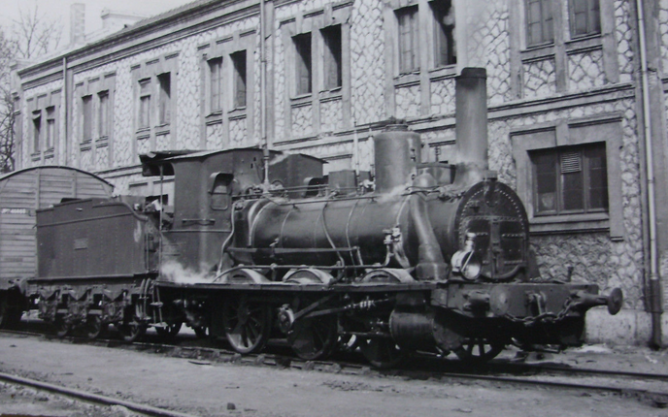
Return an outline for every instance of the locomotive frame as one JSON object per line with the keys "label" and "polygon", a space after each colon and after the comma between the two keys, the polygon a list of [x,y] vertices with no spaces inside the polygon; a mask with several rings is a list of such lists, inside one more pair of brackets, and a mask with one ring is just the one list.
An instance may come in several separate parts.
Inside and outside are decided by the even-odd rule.
{"label": "locomotive frame", "polygon": [[200,334],[225,340],[240,354],[259,351],[272,338],[284,338],[298,356],[308,360],[323,358],[337,349],[358,349],[376,367],[392,366],[412,351],[454,353],[471,363],[488,361],[511,343],[527,348],[537,345],[577,346],[582,343],[587,309],[606,304],[610,313],[617,314],[624,300],[618,288],[607,297],[599,295],[597,285],[541,281],[529,245],[529,227],[526,212],[518,196],[487,169],[486,94],[484,69],[465,69],[457,80],[457,133],[461,164],[421,163],[421,137],[404,126],[388,124],[375,138],[375,174],[345,170],[323,175],[323,161],[310,156],[250,148],[200,152],[185,151],[159,152],[141,156],[144,176],[175,177],[175,200],[173,208],[160,199],[151,204],[136,198],[74,200],[37,212],[37,230],[39,265],[37,276],[28,280],[25,295],[40,311],[41,317],[54,323],[60,336],[78,326],[94,339],[110,324],[118,326],[127,341],[137,339],[149,326],[166,336],[175,336],[184,323]]}

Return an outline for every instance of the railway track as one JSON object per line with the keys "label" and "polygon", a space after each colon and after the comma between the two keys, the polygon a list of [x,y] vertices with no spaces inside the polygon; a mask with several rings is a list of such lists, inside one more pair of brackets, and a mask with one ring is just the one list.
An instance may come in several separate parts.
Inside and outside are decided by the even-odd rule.
{"label": "railway track", "polygon": [[0,380],[7,383],[29,387],[42,391],[46,391],[60,395],[73,398],[97,405],[108,406],[122,406],[132,411],[146,416],[157,417],[196,417],[192,415],[129,401],[111,397],[95,394],[80,390],[69,388],[58,385],[6,373],[0,373]]}
{"label": "railway track", "polygon": [[[426,354],[416,354],[403,366],[393,369],[375,369],[360,360],[356,360],[353,354],[341,354],[329,360],[306,361],[287,354],[277,353],[266,353],[243,355],[229,349],[218,347],[181,345],[183,339],[176,339],[173,344],[147,340],[128,343],[112,338],[89,340],[81,337],[71,336],[61,339],[37,331],[2,330],[0,333],[20,335],[27,337],[45,337],[54,341],[127,349],[188,359],[195,364],[209,364],[217,362],[256,366],[280,367],[303,370],[381,377],[398,377],[419,380],[431,379],[446,382],[472,383],[476,381],[483,381],[490,384],[501,384],[606,393],[645,402],[659,408],[668,408],[668,374],[633,372],[562,366],[515,363],[509,360],[497,359],[483,366],[468,368],[458,361],[445,359]],[[652,388],[637,387],[648,381],[653,381]],[[136,411],[151,415],[160,415],[147,413],[137,409]],[[166,416],[183,414],[161,414]],[[5,379],[4,375],[0,374],[0,379]]]}

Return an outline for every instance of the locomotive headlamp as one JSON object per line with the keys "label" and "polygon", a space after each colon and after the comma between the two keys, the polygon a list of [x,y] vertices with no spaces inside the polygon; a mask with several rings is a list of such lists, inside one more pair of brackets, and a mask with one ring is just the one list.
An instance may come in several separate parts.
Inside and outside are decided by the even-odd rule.
{"label": "locomotive headlamp", "polygon": [[480,275],[482,267],[482,264],[475,254],[474,249],[475,249],[474,240],[476,236],[475,233],[467,233],[467,239],[463,249],[456,252],[451,259],[452,272],[457,275],[459,275],[468,280],[476,280]]}

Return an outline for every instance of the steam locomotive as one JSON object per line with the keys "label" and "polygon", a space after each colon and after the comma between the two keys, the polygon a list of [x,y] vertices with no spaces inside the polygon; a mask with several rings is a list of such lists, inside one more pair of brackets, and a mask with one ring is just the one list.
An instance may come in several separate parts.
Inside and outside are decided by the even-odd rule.
{"label": "steam locomotive", "polygon": [[422,163],[420,136],[403,125],[389,124],[373,138],[375,176],[347,169],[323,175],[323,161],[312,156],[249,148],[202,152],[181,151],[152,153],[141,157],[144,176],[174,176],[174,202],[129,197],[74,199],[37,212],[38,273],[26,281],[23,293],[42,318],[55,324],[60,336],[78,327],[94,339],[109,323],[119,328],[127,341],[136,339],[149,327],[166,336],[174,336],[185,323],[199,334],[226,341],[241,354],[260,351],[270,339],[284,339],[299,357],[310,360],[326,357],[337,349],[358,349],[376,367],[392,366],[410,352],[455,353],[465,361],[482,362],[494,358],[507,344],[575,346],[582,344],[586,310],[603,304],[615,315],[624,303],[619,288],[602,297],[596,285],[541,280],[529,244],[529,225],[522,201],[486,164],[485,70],[466,69],[457,80],[457,137],[477,140],[461,141],[462,164]]}

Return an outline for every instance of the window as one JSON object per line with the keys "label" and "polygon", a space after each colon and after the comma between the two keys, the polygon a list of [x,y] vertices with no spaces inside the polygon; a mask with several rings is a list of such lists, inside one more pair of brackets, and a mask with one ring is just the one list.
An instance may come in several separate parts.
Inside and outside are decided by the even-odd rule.
{"label": "window", "polygon": [[534,205],[537,215],[600,212],[608,210],[606,151],[605,143],[597,143],[589,145],[558,148],[531,152],[530,156],[533,167],[534,189]]}
{"label": "window", "polygon": [[418,10],[418,6],[411,6],[396,11],[399,30],[399,65],[400,73],[407,73],[419,70],[419,31]]}
{"label": "window", "polygon": [[569,4],[570,18],[570,28],[572,37],[576,37],[601,33],[600,11],[599,0],[570,0]]}
{"label": "window", "polygon": [[159,105],[159,125],[165,125],[170,123],[171,115],[171,74],[169,72],[158,75],[157,77],[160,88]]}
{"label": "window", "polygon": [[209,66],[210,84],[210,112],[217,112],[222,110],[222,58],[215,58],[208,61]]}
{"label": "window", "polygon": [[41,111],[33,112],[33,152],[40,152],[41,123]]}
{"label": "window", "polygon": [[234,98],[234,108],[242,108],[246,107],[247,97],[246,76],[247,78],[246,67],[246,51],[239,51],[230,55],[233,65],[233,76]]}
{"label": "window", "polygon": [[[527,0],[526,6],[528,46],[530,46],[553,42],[554,38],[552,11],[552,0]],[[575,0],[575,2],[579,2],[583,0]]]}
{"label": "window", "polygon": [[342,47],[341,26],[337,25],[325,28],[321,30],[324,43],[324,89],[330,89],[336,88],[342,86]]}
{"label": "window", "polygon": [[45,146],[47,150],[53,148],[55,143],[56,135],[55,111],[55,107],[51,106],[46,109],[47,123],[46,138],[46,142]]}
{"label": "window", "polygon": [[145,128],[150,127],[151,93],[150,92],[150,79],[144,79],[139,82],[140,86],[139,121],[139,128]]}
{"label": "window", "polygon": [[83,128],[82,134],[83,132],[82,142],[86,143],[92,141],[93,131],[93,122],[92,118],[93,114],[93,106],[92,95],[88,95],[83,97],[82,98],[82,106]]}
{"label": "window", "polygon": [[434,41],[434,56],[435,60],[434,65],[439,66],[451,65],[456,64],[456,53],[454,33],[455,25],[455,19],[454,6],[451,0],[437,0],[430,3],[435,22]]}
{"label": "window", "polygon": [[311,33],[305,33],[293,37],[293,41],[296,49],[296,95],[308,94],[312,92],[312,72],[311,49]]}
{"label": "window", "polygon": [[109,137],[109,91],[103,91],[98,93],[99,101],[99,111],[98,122],[99,138]]}
{"label": "window", "polygon": [[232,187],[233,175],[225,174],[218,174],[215,178],[213,186],[211,190],[211,208],[214,210],[227,210],[231,201]]}

